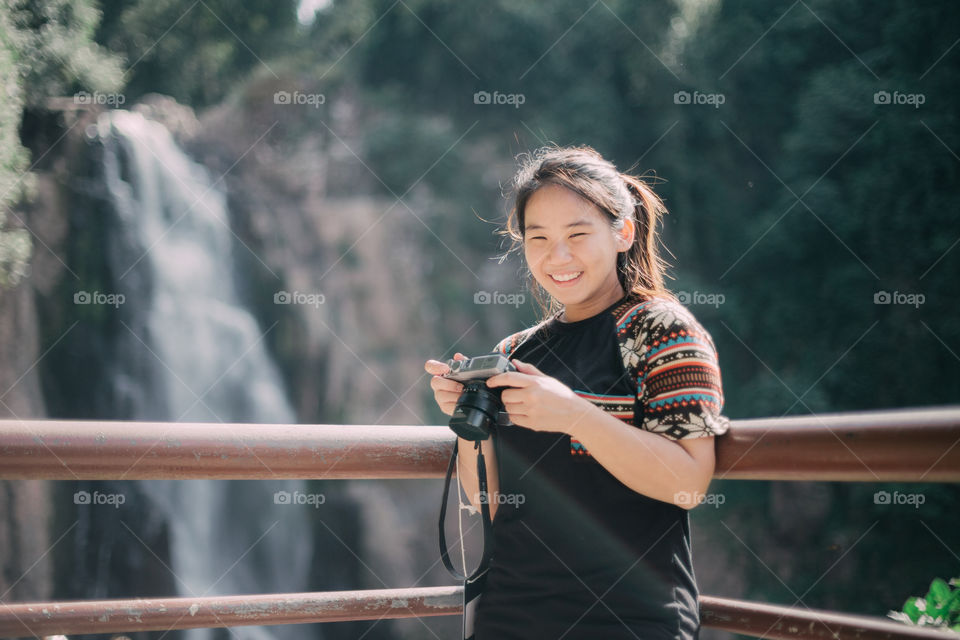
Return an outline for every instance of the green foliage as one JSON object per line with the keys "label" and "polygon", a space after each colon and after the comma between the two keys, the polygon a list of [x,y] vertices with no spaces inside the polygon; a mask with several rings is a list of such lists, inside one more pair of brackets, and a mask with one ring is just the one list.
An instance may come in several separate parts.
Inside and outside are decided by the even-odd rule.
{"label": "green foliage", "polygon": [[[21,144],[18,131],[23,105],[23,90],[18,63],[19,54],[12,39],[12,29],[8,14],[0,10],[0,87],[2,91],[0,102],[0,209],[17,200],[22,190],[20,176],[28,164],[28,154]],[[5,236],[0,236],[0,246],[6,247]],[[6,248],[0,250],[7,252]]]}
{"label": "green foliage", "polygon": [[46,98],[71,92],[75,89],[109,92],[118,91],[122,85],[122,71],[118,59],[102,49],[92,40],[100,18],[100,13],[91,0],[14,0],[6,2],[2,10],[11,28],[9,36],[23,83],[25,103],[29,106],[42,106]]}
{"label": "green foliage", "polygon": [[7,228],[8,220],[6,209],[27,198],[31,182],[28,168],[30,157],[21,140],[20,129],[24,108],[43,108],[47,98],[80,89],[96,91],[117,91],[122,80],[119,62],[93,43],[93,33],[99,21],[99,14],[90,0],[4,0],[0,5],[0,289],[15,286],[27,273],[32,244],[29,232],[21,228]]}
{"label": "green foliage", "polygon": [[0,210],[0,289],[13,288],[26,275],[32,250],[32,245],[28,231],[21,229],[4,229],[6,221],[6,212]]}
{"label": "green foliage", "polygon": [[940,578],[935,578],[932,582],[926,597],[912,597],[907,599],[901,612],[891,611],[887,615],[896,620],[912,625],[928,627],[937,627],[951,630],[955,632],[960,632],[960,578],[950,579],[949,584]]}
{"label": "green foliage", "polygon": [[127,91],[130,102],[149,92],[160,92],[194,107],[210,105],[224,98],[252,69],[265,69],[272,74],[272,62],[298,40],[296,11],[297,3],[293,0],[254,0],[242,2],[227,0],[151,0],[138,2],[120,1],[105,2],[103,26],[97,35],[98,41],[126,57]]}
{"label": "green foliage", "polygon": [[10,288],[16,285],[26,273],[32,249],[29,233],[23,229],[8,229],[6,207],[19,199],[23,192],[22,177],[29,159],[28,151],[21,145],[18,133],[22,103],[22,91],[18,68],[15,62],[15,54],[10,38],[10,29],[6,14],[0,14],[0,84],[3,88],[3,98],[0,102],[0,289]]}

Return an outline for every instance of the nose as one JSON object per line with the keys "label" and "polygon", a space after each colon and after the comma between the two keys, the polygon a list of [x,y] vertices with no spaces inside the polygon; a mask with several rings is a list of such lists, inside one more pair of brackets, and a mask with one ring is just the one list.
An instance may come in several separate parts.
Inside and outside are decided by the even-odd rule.
{"label": "nose", "polygon": [[567,244],[564,240],[560,240],[552,244],[549,253],[550,262],[556,265],[560,265],[568,261],[571,255]]}

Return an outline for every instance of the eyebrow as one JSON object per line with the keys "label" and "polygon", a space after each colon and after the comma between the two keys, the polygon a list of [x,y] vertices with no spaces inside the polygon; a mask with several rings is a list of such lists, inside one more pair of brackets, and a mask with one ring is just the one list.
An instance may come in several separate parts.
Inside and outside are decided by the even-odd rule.
{"label": "eyebrow", "polygon": [[[567,228],[578,226],[592,226],[592,221],[585,219],[580,219],[568,225],[567,224]],[[537,230],[545,228],[540,225],[535,225],[531,224],[529,225],[525,225],[524,231]]]}

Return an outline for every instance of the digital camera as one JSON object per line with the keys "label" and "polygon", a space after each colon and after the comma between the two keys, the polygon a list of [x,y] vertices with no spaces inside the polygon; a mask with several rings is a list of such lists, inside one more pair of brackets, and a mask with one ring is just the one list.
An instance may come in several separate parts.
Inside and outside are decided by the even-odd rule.
{"label": "digital camera", "polygon": [[450,371],[442,376],[462,383],[464,388],[457,401],[449,426],[460,437],[469,441],[486,440],[494,427],[512,424],[503,406],[501,398],[502,387],[491,388],[486,385],[486,380],[494,375],[518,369],[503,355],[495,354],[476,357],[463,360],[447,360]]}

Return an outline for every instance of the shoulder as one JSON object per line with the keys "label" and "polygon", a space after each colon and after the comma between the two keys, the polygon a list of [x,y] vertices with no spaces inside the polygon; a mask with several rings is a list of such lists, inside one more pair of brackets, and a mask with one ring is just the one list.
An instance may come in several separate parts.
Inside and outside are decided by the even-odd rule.
{"label": "shoulder", "polygon": [[494,347],[492,352],[501,354],[510,358],[519,346],[535,334],[540,329],[544,326],[545,322],[542,322],[534,326],[527,328],[509,335],[499,341]]}
{"label": "shoulder", "polygon": [[617,329],[622,341],[630,343],[630,347],[644,356],[669,344],[685,343],[691,346],[697,345],[711,351],[716,351],[710,332],[699,322],[691,311],[678,301],[666,298],[654,299],[637,301],[634,305],[622,309],[621,316],[617,318]]}
{"label": "shoulder", "polygon": [[[721,373],[716,349],[709,333],[687,308],[678,301],[658,300],[644,308],[634,328],[634,337],[637,342],[635,355],[642,362],[639,386],[640,399],[644,403],[643,428],[676,440],[684,440],[719,435],[728,431],[730,424],[729,419],[721,413],[724,405]],[[694,445],[705,449],[710,445]],[[691,455],[700,455],[688,449]]]}

